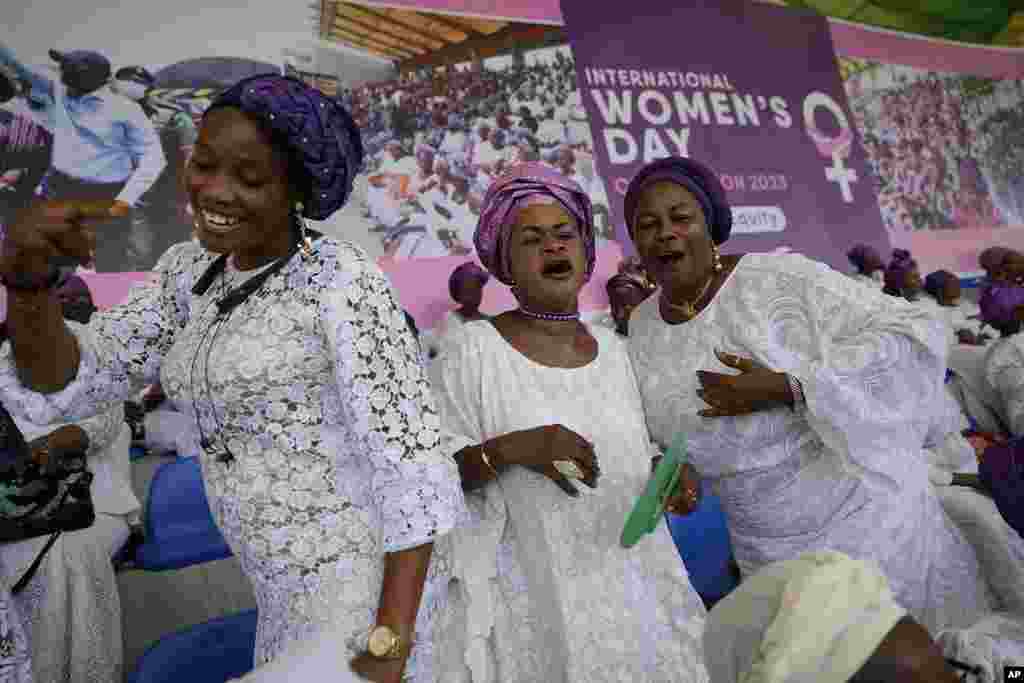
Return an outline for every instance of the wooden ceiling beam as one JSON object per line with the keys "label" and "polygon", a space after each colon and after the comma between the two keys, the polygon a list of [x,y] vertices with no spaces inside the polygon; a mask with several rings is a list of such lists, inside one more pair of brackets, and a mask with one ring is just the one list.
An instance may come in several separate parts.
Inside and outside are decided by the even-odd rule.
{"label": "wooden ceiling beam", "polygon": [[415,54],[395,48],[367,39],[335,26],[331,33],[332,38],[341,42],[346,42],[365,50],[368,50],[374,53],[387,58],[401,60],[415,58]]}
{"label": "wooden ceiling beam", "polygon": [[411,30],[389,19],[357,7],[348,3],[339,3],[336,8],[337,16],[342,17],[347,21],[381,33],[386,34],[403,41],[415,43],[424,48],[432,50],[442,48],[448,44],[444,41],[426,36],[416,31]]}
{"label": "wooden ceiling beam", "polygon": [[375,42],[393,49],[402,50],[413,55],[420,55],[427,54],[429,50],[419,47],[409,45],[408,41],[403,41],[375,31],[357,27],[349,22],[335,21],[334,28],[346,31],[351,34],[367,41]]}
{"label": "wooden ceiling beam", "polygon": [[[447,45],[458,41],[428,31],[421,25],[412,22],[402,15],[396,14],[401,10],[363,5],[346,2],[348,6],[355,7],[366,14],[399,26],[431,42],[441,42]],[[407,14],[418,16],[414,11]]]}
{"label": "wooden ceiling beam", "polygon": [[421,31],[428,31],[437,39],[441,39],[448,43],[458,43],[466,40],[471,37],[466,31],[455,27],[441,20],[438,15],[418,12],[411,10],[388,8],[377,8],[381,13],[395,21],[409,25],[416,26]]}
{"label": "wooden ceiling beam", "polygon": [[473,61],[474,57],[484,59],[509,53],[516,49],[527,50],[565,44],[563,27],[532,24],[510,24],[493,35],[473,38],[431,53],[402,61],[398,66],[401,71],[406,72],[422,68],[428,68],[469,61]]}

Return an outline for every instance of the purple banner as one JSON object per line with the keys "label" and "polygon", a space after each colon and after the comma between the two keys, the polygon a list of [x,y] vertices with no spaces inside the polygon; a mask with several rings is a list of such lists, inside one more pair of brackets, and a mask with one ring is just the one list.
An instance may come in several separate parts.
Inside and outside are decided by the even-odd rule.
{"label": "purple banner", "polygon": [[651,0],[641,3],[598,3],[591,0],[561,0],[566,32],[574,53],[579,86],[595,140],[595,158],[605,181],[618,234],[629,251],[622,216],[622,201],[628,181],[645,162],[670,155],[682,155],[709,163],[719,174],[732,202],[735,227],[727,248],[734,252],[793,250],[847,271],[849,266],[845,253],[854,242],[869,243],[887,255],[891,242],[880,215],[870,171],[843,88],[827,21],[818,15],[773,6],[722,2],[707,7],[700,1]]}

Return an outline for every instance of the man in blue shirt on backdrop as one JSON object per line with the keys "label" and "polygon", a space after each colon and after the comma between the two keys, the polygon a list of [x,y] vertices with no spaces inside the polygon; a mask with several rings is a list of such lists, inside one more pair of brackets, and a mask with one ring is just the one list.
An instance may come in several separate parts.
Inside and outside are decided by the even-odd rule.
{"label": "man in blue shirt on backdrop", "polygon": [[[26,85],[28,102],[38,122],[53,133],[51,168],[44,181],[47,195],[56,198],[83,199],[116,199],[134,208],[164,169],[166,161],[158,135],[152,123],[138,104],[111,91],[108,86],[112,71],[110,61],[97,52],[82,50],[66,52],[50,51],[50,56],[60,67],[60,82],[34,71],[22,64],[8,47],[0,42],[0,63],[14,70]],[[103,272],[123,270],[125,250],[130,236],[132,222],[130,216],[111,223],[97,245],[96,270]]]}

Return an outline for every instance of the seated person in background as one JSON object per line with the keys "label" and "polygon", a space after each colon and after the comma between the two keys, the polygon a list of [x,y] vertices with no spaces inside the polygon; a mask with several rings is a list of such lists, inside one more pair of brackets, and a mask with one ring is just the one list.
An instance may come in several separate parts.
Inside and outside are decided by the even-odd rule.
{"label": "seated person in background", "polygon": [[490,278],[490,274],[474,262],[467,261],[454,269],[449,278],[449,293],[452,300],[459,304],[459,308],[449,311],[441,321],[424,337],[428,337],[426,345],[430,359],[437,356],[446,336],[470,321],[490,319],[486,315],[480,312],[479,307],[482,301],[483,290]]}
{"label": "seated person in background", "polygon": [[646,281],[639,278],[636,274],[628,272],[620,272],[608,280],[606,288],[611,310],[610,314],[613,322],[615,331],[622,336],[628,336],[628,323],[633,310],[647,299],[652,294],[653,290]]}
{"label": "seated person in background", "polygon": [[[64,424],[36,425],[14,416],[16,424],[30,443],[36,462],[42,463],[71,451],[86,451],[89,470],[95,475],[90,489],[97,518],[90,528],[60,534],[24,590],[13,598],[24,619],[29,641],[34,676],[37,683],[56,681],[103,683],[122,680],[123,673],[120,599],[111,558],[126,544],[140,505],[130,486],[129,460],[130,430],[124,419],[123,405],[117,402],[96,417]],[[0,545],[0,573],[9,587],[25,574],[50,537],[44,536]],[[6,330],[0,330],[1,339],[6,339]]]}
{"label": "seated person in background", "polygon": [[1004,247],[995,246],[984,249],[979,255],[978,260],[979,266],[985,273],[986,280],[990,283],[999,280],[1001,276],[1003,263],[1010,250]]}
{"label": "seated person in background", "polygon": [[1005,430],[1014,437],[1024,436],[1024,337],[1020,334],[1024,317],[1024,287],[1010,284],[998,284],[988,289],[980,300],[981,317],[984,322],[999,332],[1000,338],[991,344],[987,351],[984,363],[985,381]]}
{"label": "seated person in background", "polygon": [[909,251],[898,249],[893,251],[893,257],[885,272],[883,291],[887,294],[903,298],[911,302],[918,301],[923,285],[917,262],[912,257]]}
{"label": "seated person in background", "polygon": [[73,274],[57,287],[57,294],[61,304],[64,318],[83,324],[87,324],[91,318],[93,313],[97,310],[90,291],[84,280],[78,276]]}
{"label": "seated person in background", "polygon": [[960,344],[981,345],[991,337],[981,334],[979,317],[980,309],[975,303],[963,301],[959,279],[951,271],[939,270],[928,275],[924,281],[924,291],[931,296],[921,299],[922,303],[936,304],[936,310],[949,324]]}
{"label": "seated person in background", "polygon": [[969,682],[997,683],[1003,681],[1003,665],[1024,662],[1024,627],[1021,622],[999,615],[986,615],[969,628],[942,631],[934,638],[895,601],[885,576],[871,564],[835,552],[821,551],[767,566],[739,586],[710,612],[704,636],[704,651],[712,681],[722,683],[957,683],[965,672]]}
{"label": "seated person in background", "polygon": [[877,250],[873,247],[863,244],[857,244],[847,254],[848,258],[858,271],[850,276],[857,280],[878,287],[882,286],[885,268],[885,264]]}
{"label": "seated person in background", "polygon": [[1024,284],[1024,255],[1014,250],[1008,250],[1004,257],[1001,267],[1001,280],[1015,284],[1020,285]]}

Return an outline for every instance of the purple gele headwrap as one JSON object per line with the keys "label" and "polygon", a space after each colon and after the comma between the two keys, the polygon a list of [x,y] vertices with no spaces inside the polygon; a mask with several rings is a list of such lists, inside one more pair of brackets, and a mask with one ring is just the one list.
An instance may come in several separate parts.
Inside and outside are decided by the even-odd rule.
{"label": "purple gele headwrap", "polygon": [[291,158],[301,162],[312,185],[304,202],[303,216],[315,220],[324,220],[345,204],[352,191],[354,179],[362,165],[364,152],[359,130],[349,113],[337,102],[297,79],[273,74],[265,74],[244,79],[219,95],[206,112],[225,107],[234,107],[259,119],[275,133],[282,136],[289,148]]}
{"label": "purple gele headwrap", "polygon": [[881,257],[878,252],[874,247],[864,244],[858,244],[849,250],[847,254],[849,261],[857,268],[858,272],[863,272],[865,269],[869,260],[873,257],[876,263],[882,263]]}
{"label": "purple gele headwrap", "polygon": [[1011,326],[1018,321],[1017,312],[1018,308],[1024,305],[1024,287],[1014,284],[998,283],[986,288],[979,301],[981,319],[987,324],[997,329],[1001,329]]}
{"label": "purple gele headwrap", "polygon": [[586,279],[590,279],[596,263],[596,252],[592,205],[589,198],[579,185],[549,166],[534,161],[513,166],[490,186],[485,195],[474,238],[477,253],[484,267],[501,282],[507,285],[512,285],[509,239],[515,220],[515,213],[526,199],[550,197],[560,203],[576,221],[584,243],[587,266]]}
{"label": "purple gele headwrap", "polygon": [[92,294],[86,282],[79,275],[73,275],[57,288],[57,295],[63,298],[71,298],[80,297],[92,300]]}
{"label": "purple gele headwrap", "polygon": [[893,253],[892,259],[884,274],[884,284],[887,289],[897,291],[904,289],[905,276],[917,267],[917,263],[912,257],[909,251],[901,249],[895,249]]}
{"label": "purple gele headwrap", "polygon": [[720,245],[728,239],[732,228],[732,213],[725,190],[717,176],[711,169],[696,161],[683,157],[673,156],[654,161],[644,166],[629,183],[624,201],[624,216],[631,239],[634,233],[634,222],[641,193],[648,186],[656,182],[667,181],[677,183],[692,192],[703,209],[708,229],[714,243]]}
{"label": "purple gele headwrap", "polygon": [[464,283],[469,281],[476,280],[483,285],[489,281],[490,274],[474,262],[468,261],[455,268],[451,274],[449,280],[449,293],[452,300],[458,300],[457,295]]}

